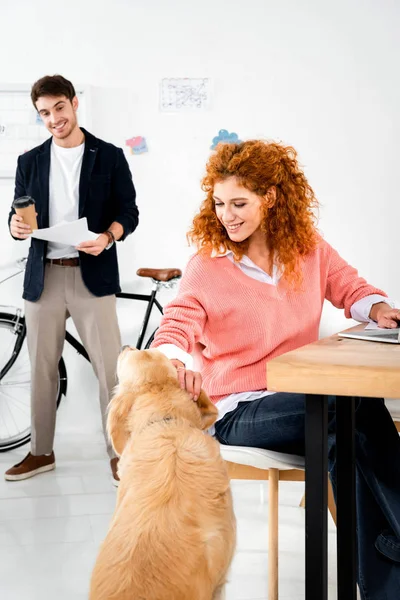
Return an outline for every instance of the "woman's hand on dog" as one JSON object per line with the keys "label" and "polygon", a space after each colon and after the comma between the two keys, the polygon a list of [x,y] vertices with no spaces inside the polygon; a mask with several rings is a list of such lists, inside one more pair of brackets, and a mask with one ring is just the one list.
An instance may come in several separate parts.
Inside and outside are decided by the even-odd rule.
{"label": "woman's hand on dog", "polygon": [[186,370],[185,365],[180,361],[176,359],[172,359],[171,362],[175,367],[177,371],[177,375],[181,388],[186,390],[194,401],[197,401],[201,390],[202,378],[200,373],[190,370]]}

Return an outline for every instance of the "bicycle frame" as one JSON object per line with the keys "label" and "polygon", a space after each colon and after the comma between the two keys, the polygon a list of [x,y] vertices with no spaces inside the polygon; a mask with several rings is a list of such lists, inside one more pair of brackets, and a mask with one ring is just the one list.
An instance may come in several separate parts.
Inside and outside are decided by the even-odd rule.
{"label": "bicycle frame", "polygon": [[[19,358],[27,333],[25,317],[22,309],[14,306],[0,305],[0,321],[2,326],[15,335],[15,341],[12,340],[11,355],[4,366],[0,368],[0,383]],[[116,294],[117,298],[146,302],[147,305],[136,345],[137,349],[141,349],[143,345],[154,305],[162,315],[164,310],[156,297],[158,291],[164,288],[171,288],[175,286],[178,276],[165,282],[153,279],[152,290],[150,294],[141,294],[122,292]],[[63,357],[61,357],[58,364],[58,375],[57,408],[62,398],[67,392],[67,372]],[[0,445],[0,453],[15,448],[28,442],[30,438],[29,428],[18,433],[15,439],[10,438]],[[90,358],[82,343],[66,330],[64,339],[82,356],[90,363]],[[0,280],[0,284],[22,272],[27,259],[23,259],[17,262],[20,271]],[[150,346],[156,330],[147,338],[146,348]]]}
{"label": "bicycle frame", "polygon": [[[156,298],[157,293],[162,285],[157,282],[153,286],[151,294],[146,294],[148,295],[122,292],[117,293],[116,297],[123,299],[136,300],[143,301],[148,303],[137,341],[136,347],[139,351],[142,347],[153,307],[156,306],[162,315],[164,310]],[[67,330],[66,332],[65,339],[74,349],[88,361],[90,362],[89,356],[83,345],[71,334]]]}
{"label": "bicycle frame", "polygon": [[[162,282],[152,279],[153,283],[151,294],[140,294],[121,292],[117,293],[116,297],[123,299],[144,301],[148,303],[135,348],[141,350],[154,304],[162,315],[164,310],[156,298],[156,296],[159,290],[163,287],[171,287],[175,284],[173,279],[171,282]],[[89,356],[83,345],[70,333],[66,330],[65,340],[82,356],[90,363]],[[16,328],[23,326],[24,330],[21,340],[17,343],[21,345],[26,334],[25,318],[21,315],[21,310],[17,308],[16,315]],[[25,257],[17,261],[18,271],[0,281],[1,284],[24,271],[27,260]],[[3,369],[0,374],[0,380],[9,369],[13,361],[12,356]],[[14,352],[19,353],[20,347],[15,346]],[[9,307],[14,310],[16,307]]]}
{"label": "bicycle frame", "polygon": [[136,344],[136,348],[140,350],[142,346],[154,304],[158,309],[161,314],[163,314],[163,309],[162,307],[156,298],[156,295],[159,290],[159,284],[155,284],[152,290],[152,294],[147,295],[126,293],[122,292],[115,294],[119,298],[134,300],[138,300],[148,302],[148,304]]}

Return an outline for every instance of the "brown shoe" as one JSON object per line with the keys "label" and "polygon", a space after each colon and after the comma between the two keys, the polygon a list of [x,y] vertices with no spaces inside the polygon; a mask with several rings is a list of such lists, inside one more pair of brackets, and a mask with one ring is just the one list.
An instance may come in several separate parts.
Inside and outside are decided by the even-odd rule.
{"label": "brown shoe", "polygon": [[19,463],[7,470],[5,474],[5,479],[9,481],[17,481],[29,478],[41,473],[55,469],[55,457],[53,451],[49,456],[45,455],[35,456],[30,453]]}
{"label": "brown shoe", "polygon": [[110,464],[112,473],[113,483],[117,488],[119,485],[120,480],[118,474],[118,466],[119,458],[115,457],[110,460]]}

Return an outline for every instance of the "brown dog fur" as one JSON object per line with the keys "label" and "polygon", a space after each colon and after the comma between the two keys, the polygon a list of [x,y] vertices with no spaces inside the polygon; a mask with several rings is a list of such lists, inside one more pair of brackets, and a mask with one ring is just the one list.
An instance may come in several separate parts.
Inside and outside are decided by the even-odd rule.
{"label": "brown dog fur", "polygon": [[115,511],[107,536],[100,549],[91,582],[90,600],[222,600],[226,575],[234,553],[236,528],[228,476],[217,442],[203,431],[213,424],[217,416],[217,410],[202,390],[197,403],[190,399],[188,393],[181,389],[171,362],[157,350],[134,351],[128,348],[121,353],[118,362],[119,385],[110,405],[107,428],[115,450],[120,457],[119,467],[120,483]]}

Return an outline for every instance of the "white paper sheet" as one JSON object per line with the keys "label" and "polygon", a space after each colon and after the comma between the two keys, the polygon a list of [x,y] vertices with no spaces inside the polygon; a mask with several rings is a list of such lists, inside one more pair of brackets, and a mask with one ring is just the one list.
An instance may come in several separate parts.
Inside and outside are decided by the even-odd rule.
{"label": "white paper sheet", "polygon": [[371,322],[367,324],[365,328],[367,330],[372,330],[381,329],[376,322]]}
{"label": "white paper sheet", "polygon": [[[386,328],[380,328],[376,322],[370,322],[365,328],[365,330],[377,330],[388,331],[388,329]],[[391,328],[393,329],[389,329],[391,331],[396,331],[396,328]]]}
{"label": "white paper sheet", "polygon": [[93,233],[88,229],[87,218],[85,217],[78,220],[70,222],[64,222],[52,227],[34,230],[32,234],[34,238],[67,245],[76,246],[85,241],[93,240],[97,238],[99,234]]}

